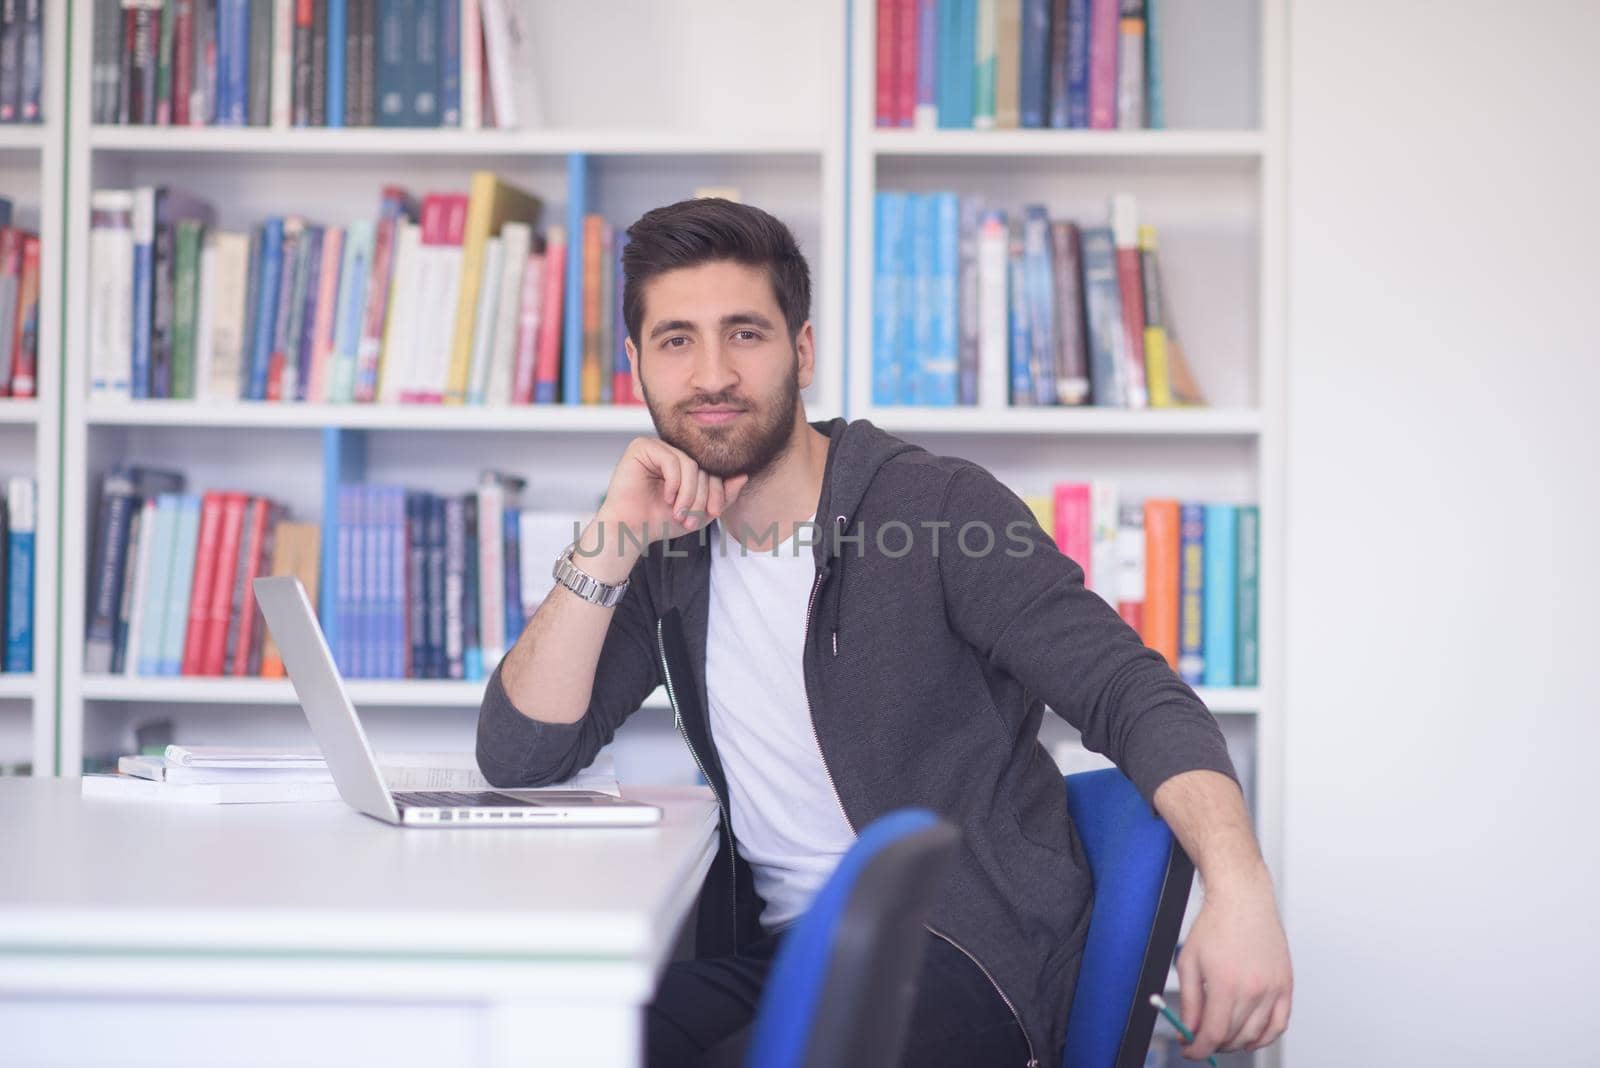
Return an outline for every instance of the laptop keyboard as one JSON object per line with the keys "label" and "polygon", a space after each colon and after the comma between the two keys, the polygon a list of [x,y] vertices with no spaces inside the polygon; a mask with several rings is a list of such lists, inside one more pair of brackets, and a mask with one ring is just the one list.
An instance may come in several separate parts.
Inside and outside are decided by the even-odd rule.
{"label": "laptop keyboard", "polygon": [[537,806],[540,802],[491,791],[428,791],[424,792],[398,792],[393,795],[398,804],[416,808],[488,807],[497,806]]}

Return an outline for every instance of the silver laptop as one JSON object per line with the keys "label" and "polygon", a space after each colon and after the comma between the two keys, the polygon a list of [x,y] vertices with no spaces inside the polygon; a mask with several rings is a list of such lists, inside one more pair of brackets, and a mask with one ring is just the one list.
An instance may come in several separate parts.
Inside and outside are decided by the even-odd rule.
{"label": "silver laptop", "polygon": [[391,792],[348,695],[303,586],[294,576],[255,578],[252,586],[296,693],[343,800],[361,812],[388,823],[421,826],[637,826],[660,823],[660,808],[596,791],[534,791],[500,790]]}

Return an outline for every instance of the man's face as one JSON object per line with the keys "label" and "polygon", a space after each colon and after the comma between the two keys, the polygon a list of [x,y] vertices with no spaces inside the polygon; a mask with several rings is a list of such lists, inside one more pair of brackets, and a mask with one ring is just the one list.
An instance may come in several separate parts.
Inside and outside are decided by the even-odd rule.
{"label": "man's face", "polygon": [[813,371],[812,328],[807,322],[792,344],[766,269],[719,261],[665,272],[646,283],[640,332],[642,352],[626,342],[636,390],[645,399],[660,439],[688,454],[706,473],[723,478],[760,472],[783,451],[804,415],[798,404],[799,391],[810,383]]}

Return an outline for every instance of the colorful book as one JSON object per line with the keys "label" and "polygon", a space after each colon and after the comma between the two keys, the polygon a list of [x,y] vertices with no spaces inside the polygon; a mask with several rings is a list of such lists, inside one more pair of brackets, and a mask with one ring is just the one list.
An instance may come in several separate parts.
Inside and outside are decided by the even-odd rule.
{"label": "colorful book", "polygon": [[1185,501],[1180,512],[1180,622],[1178,671],[1183,680],[1193,685],[1203,684],[1206,648],[1204,626],[1206,510],[1204,505]]}
{"label": "colorful book", "polygon": [[1238,570],[1238,508],[1228,504],[1208,504],[1205,508],[1204,530],[1203,679],[1205,685],[1213,687],[1230,687],[1236,684],[1236,641],[1238,621],[1237,596]]}

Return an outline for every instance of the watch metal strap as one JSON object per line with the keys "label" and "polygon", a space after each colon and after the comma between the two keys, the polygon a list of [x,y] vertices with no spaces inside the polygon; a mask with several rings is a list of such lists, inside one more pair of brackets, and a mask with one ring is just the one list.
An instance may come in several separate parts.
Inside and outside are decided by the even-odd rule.
{"label": "watch metal strap", "polygon": [[572,560],[573,547],[569,546],[557,559],[552,571],[553,579],[585,601],[606,608],[614,607],[622,598],[629,584],[627,579],[618,584],[606,583],[582,571]]}

